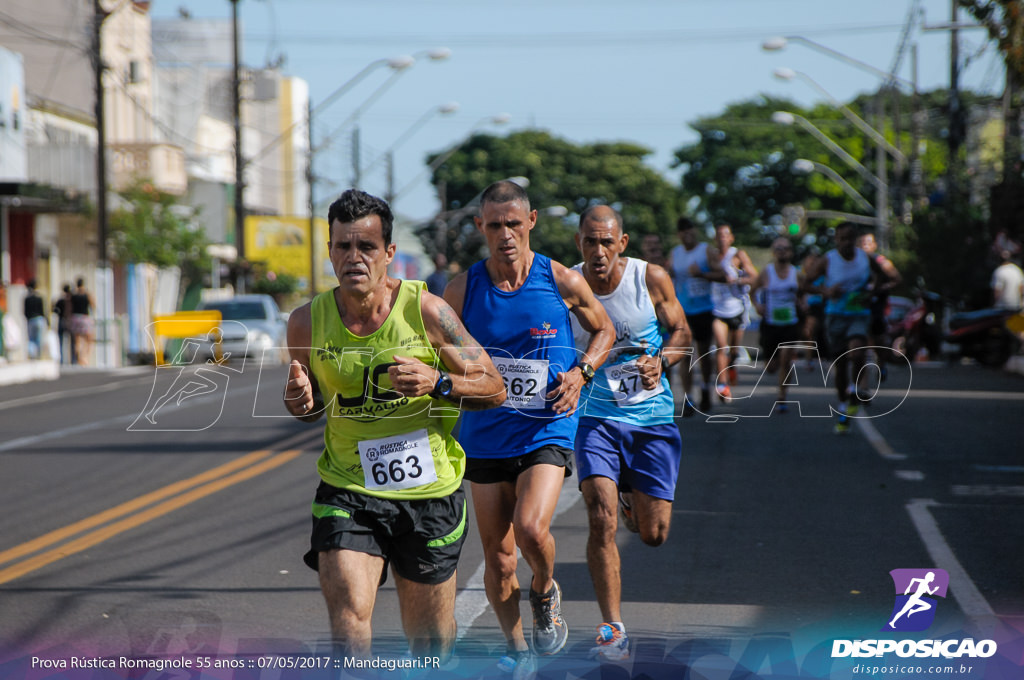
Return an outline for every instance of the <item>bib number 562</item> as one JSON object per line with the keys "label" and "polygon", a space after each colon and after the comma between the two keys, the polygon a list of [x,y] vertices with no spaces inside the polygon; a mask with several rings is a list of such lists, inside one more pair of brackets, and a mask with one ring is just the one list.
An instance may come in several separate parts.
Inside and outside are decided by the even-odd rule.
{"label": "bib number 562", "polygon": [[422,476],[423,472],[418,455],[409,455],[404,459],[396,458],[386,461],[377,462],[371,468],[371,473],[377,485],[382,486],[402,483],[407,479],[415,480]]}
{"label": "bib number 562", "polygon": [[517,377],[509,379],[508,377],[502,376],[507,393],[515,397],[521,397],[525,400],[531,400],[537,393],[538,381],[532,378],[525,378]]}

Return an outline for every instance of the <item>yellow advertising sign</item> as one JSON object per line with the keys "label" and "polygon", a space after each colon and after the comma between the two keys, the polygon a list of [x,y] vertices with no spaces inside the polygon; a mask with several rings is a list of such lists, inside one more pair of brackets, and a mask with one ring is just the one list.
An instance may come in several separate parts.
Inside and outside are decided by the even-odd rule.
{"label": "yellow advertising sign", "polygon": [[[309,294],[310,290],[310,223],[308,217],[270,216],[246,216],[245,223],[246,259],[253,262],[265,262],[269,271],[288,273],[298,278],[300,292]],[[316,272],[317,289],[321,290],[330,285],[330,281],[324,278],[324,263],[328,261],[327,252],[328,231],[326,219],[318,218],[314,222],[315,234],[312,240],[316,261],[319,265]]]}

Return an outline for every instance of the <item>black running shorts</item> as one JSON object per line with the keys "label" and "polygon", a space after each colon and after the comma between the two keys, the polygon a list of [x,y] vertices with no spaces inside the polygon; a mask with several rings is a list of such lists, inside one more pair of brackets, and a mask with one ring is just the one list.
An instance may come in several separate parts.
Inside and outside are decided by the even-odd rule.
{"label": "black running shorts", "polygon": [[434,499],[410,500],[385,499],[340,489],[321,481],[313,505],[313,525],[310,551],[304,555],[304,562],[314,570],[318,569],[318,553],[334,549],[350,550],[382,557],[386,561],[381,581],[385,580],[389,562],[402,578],[418,583],[437,584],[447,581],[455,571],[468,526],[465,493],[461,487],[448,496]]}
{"label": "black running shorts", "polygon": [[488,484],[503,482],[515,483],[519,475],[528,468],[538,464],[551,464],[565,469],[565,478],[572,475],[573,449],[555,445],[545,445],[529,453],[520,456],[505,458],[477,458],[467,457],[465,478],[475,483]]}

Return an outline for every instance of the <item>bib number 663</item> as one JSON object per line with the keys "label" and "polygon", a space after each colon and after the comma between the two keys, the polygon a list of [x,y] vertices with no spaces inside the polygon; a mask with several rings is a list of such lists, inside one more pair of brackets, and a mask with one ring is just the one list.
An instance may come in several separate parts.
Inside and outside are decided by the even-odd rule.
{"label": "bib number 663", "polygon": [[416,480],[424,474],[418,455],[409,455],[403,460],[399,458],[394,458],[390,460],[377,462],[371,466],[371,473],[376,484],[381,487],[389,486],[395,484],[401,484],[407,480]]}

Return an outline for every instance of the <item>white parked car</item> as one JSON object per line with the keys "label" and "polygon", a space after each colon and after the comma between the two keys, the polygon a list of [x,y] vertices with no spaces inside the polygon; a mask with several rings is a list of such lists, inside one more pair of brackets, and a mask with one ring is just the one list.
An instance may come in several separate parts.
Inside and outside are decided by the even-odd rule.
{"label": "white parked car", "polygon": [[[282,313],[272,296],[262,294],[247,294],[225,299],[204,301],[198,306],[198,310],[218,310],[221,314],[222,353],[225,360],[237,360],[246,357],[269,363],[279,363],[287,361],[287,343],[286,338],[287,314]],[[213,358],[214,350],[213,343],[205,342],[198,358],[204,359]]]}

